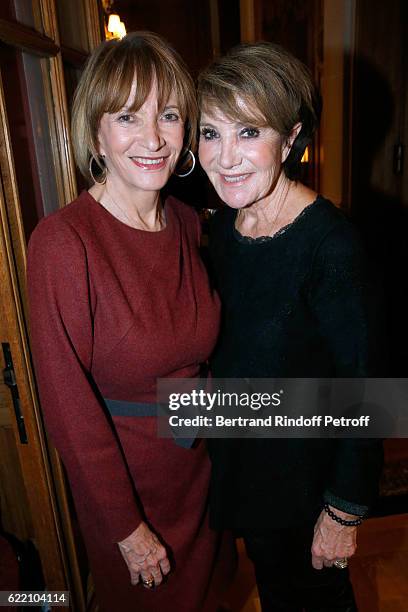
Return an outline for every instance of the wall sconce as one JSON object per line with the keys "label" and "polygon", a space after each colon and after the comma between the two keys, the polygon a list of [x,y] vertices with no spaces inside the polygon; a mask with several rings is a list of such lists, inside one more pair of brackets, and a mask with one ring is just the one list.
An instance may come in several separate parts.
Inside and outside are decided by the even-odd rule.
{"label": "wall sconce", "polygon": [[115,38],[122,39],[126,34],[126,28],[124,22],[121,21],[118,14],[110,14],[108,21],[107,29],[110,35],[110,38]]}
{"label": "wall sconce", "polygon": [[103,9],[105,14],[105,37],[107,40],[112,39],[119,39],[123,38],[126,34],[126,28],[124,22],[120,18],[119,14],[113,12],[113,0],[102,0]]}
{"label": "wall sconce", "polygon": [[309,147],[307,146],[301,159],[301,163],[308,163],[309,161]]}

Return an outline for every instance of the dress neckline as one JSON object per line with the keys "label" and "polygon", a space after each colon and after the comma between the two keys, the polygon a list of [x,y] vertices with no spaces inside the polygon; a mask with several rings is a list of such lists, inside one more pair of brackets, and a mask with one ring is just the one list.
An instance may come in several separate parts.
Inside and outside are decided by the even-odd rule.
{"label": "dress neckline", "polygon": [[250,245],[255,245],[268,244],[283,235],[289,230],[296,226],[315,206],[321,199],[321,195],[317,195],[317,197],[310,203],[303,208],[303,209],[292,221],[281,228],[271,236],[260,236],[255,238],[241,234],[235,227],[235,223],[238,212],[237,209],[233,215],[232,232],[234,237],[239,243]]}
{"label": "dress neckline", "polygon": [[152,231],[135,228],[118,219],[97,200],[92,195],[88,190],[85,190],[81,193],[91,202],[95,209],[118,226],[124,228],[130,232],[137,233],[144,236],[162,236],[167,234],[169,230],[169,226],[171,222],[171,213],[169,214],[171,207],[167,205],[168,199],[167,197],[163,204],[163,213],[166,221],[166,225],[163,229],[156,231]]}

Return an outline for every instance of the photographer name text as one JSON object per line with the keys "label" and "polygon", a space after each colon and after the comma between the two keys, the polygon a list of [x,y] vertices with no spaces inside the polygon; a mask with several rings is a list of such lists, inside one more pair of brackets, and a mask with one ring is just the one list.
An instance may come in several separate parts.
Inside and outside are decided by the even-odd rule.
{"label": "photographer name text", "polygon": [[198,415],[194,417],[182,417],[178,415],[170,415],[168,424],[172,427],[199,427],[203,428],[212,427],[232,428],[239,427],[246,427],[289,428],[330,427],[368,427],[370,420],[370,416],[364,415],[357,418],[335,417],[328,415],[315,415],[311,417],[300,416],[296,418],[292,418],[282,415],[270,415],[266,417],[241,417],[243,416],[229,418],[222,415],[211,416]]}

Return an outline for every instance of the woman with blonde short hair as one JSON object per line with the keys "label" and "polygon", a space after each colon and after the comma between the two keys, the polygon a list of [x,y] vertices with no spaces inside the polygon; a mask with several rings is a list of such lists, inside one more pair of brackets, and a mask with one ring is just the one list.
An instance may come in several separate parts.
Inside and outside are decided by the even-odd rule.
{"label": "woman with blonde short hair", "polygon": [[161,190],[173,173],[186,173],[194,158],[191,148],[195,137],[197,113],[193,83],[179,55],[157,35],[141,32],[103,43],[90,58],[79,83],[73,106],[73,140],[77,162],[82,173],[94,183],[69,205],[41,221],[29,241],[28,269],[32,345],[39,390],[47,428],[66,468],[86,546],[100,612],[187,612],[216,609],[221,587],[226,581],[228,551],[208,525],[206,502],[210,468],[203,442],[187,448],[176,444],[174,440],[158,438],[156,428],[156,380],[160,377],[196,377],[214,347],[218,332],[219,304],[211,290],[199,254],[200,225],[195,212],[173,197],[162,200]]}

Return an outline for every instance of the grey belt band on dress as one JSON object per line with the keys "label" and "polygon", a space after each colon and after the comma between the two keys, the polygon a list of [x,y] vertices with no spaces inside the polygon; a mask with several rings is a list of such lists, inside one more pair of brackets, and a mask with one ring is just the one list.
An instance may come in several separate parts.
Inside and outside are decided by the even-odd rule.
{"label": "grey belt band on dress", "polygon": [[111,416],[124,417],[153,417],[157,416],[157,406],[156,404],[140,402],[132,402],[121,400],[116,400],[104,398],[104,401],[111,415]]}
{"label": "grey belt band on dress", "polygon": [[[121,400],[115,400],[107,398],[103,398],[106,406],[109,412],[112,417],[157,417],[157,404],[139,402],[132,402]],[[184,448],[191,448],[196,438],[176,438],[174,435],[174,439],[177,445]]]}

